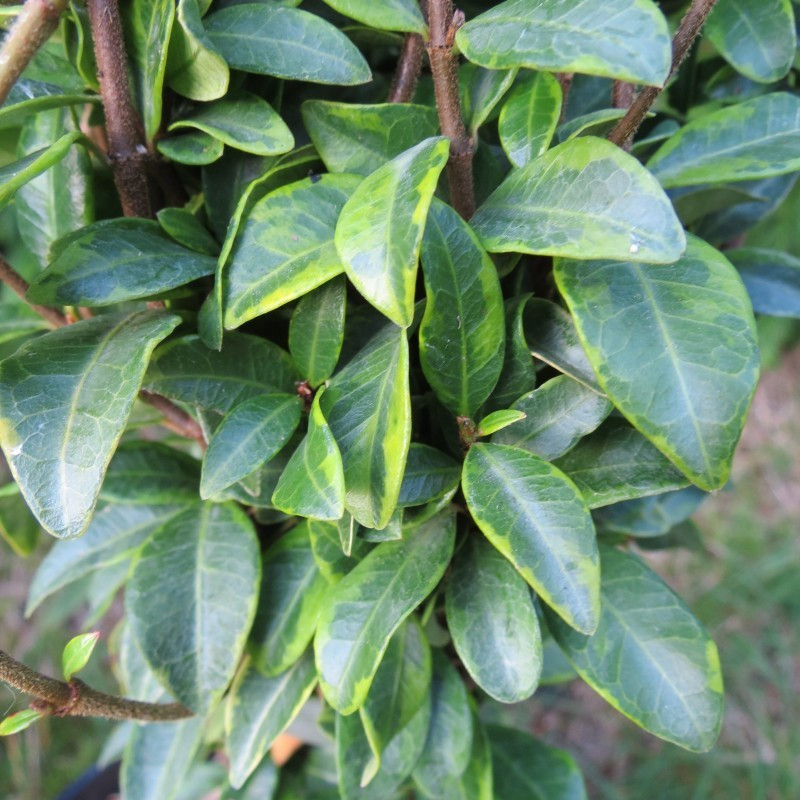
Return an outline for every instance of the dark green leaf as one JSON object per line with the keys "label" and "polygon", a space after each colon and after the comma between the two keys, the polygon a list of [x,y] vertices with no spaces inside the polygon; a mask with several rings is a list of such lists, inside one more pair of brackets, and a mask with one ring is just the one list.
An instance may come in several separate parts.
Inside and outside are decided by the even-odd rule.
{"label": "dark green leaf", "polygon": [[471,133],[474,137],[478,130],[490,117],[494,109],[513,82],[517,72],[516,68],[509,70],[484,69],[471,64],[465,64],[459,68],[459,86],[463,116]]}
{"label": "dark green leaf", "polygon": [[357,537],[353,543],[353,548],[349,557],[343,551],[339,533],[339,526],[335,523],[317,520],[307,520],[300,524],[306,525],[309,535],[313,556],[321,573],[330,584],[335,584],[357,565],[371,547],[362,540]]}
{"label": "dark green leaf", "polygon": [[556,134],[557,141],[564,142],[577,137],[587,135],[602,136],[606,134],[613,128],[615,123],[625,115],[625,109],[600,109],[574,118],[559,127]]}
{"label": "dark green leaf", "polygon": [[40,317],[25,303],[20,301],[14,295],[0,298],[0,345],[50,329],[47,322]]}
{"label": "dark green leaf", "polygon": [[785,252],[755,248],[745,248],[726,252],[726,256],[737,269],[742,278],[755,311],[765,315],[800,318],[800,260]]}
{"label": "dark green leaf", "polygon": [[157,143],[157,147],[160,153],[177,162],[189,165],[204,165],[212,163],[223,155],[224,145],[222,141],[200,131],[194,131],[183,135],[160,139]]}
{"label": "dark green leaf", "polygon": [[453,458],[430,446],[419,443],[411,443],[409,450],[397,505],[401,508],[423,505],[443,497],[456,488],[460,480],[461,467]]}
{"label": "dark green leaf", "polygon": [[19,487],[12,482],[0,488],[0,536],[18,556],[25,558],[33,553],[38,543],[39,533],[39,526],[36,520],[30,512],[20,493]]}
{"label": "dark green leaf", "polygon": [[505,301],[506,331],[503,367],[495,389],[490,398],[489,408],[506,408],[522,395],[532,390],[536,384],[536,373],[530,350],[527,343],[523,324],[525,307],[531,296],[526,294]]}
{"label": "dark green leaf", "polygon": [[634,536],[641,539],[666,535],[675,525],[684,521],[693,514],[708,495],[695,487],[691,486],[684,489],[647,497],[630,500],[607,506],[595,512],[594,517],[598,528],[604,532],[611,532]]}
{"label": "dark green leaf", "polygon": [[195,215],[186,209],[172,208],[163,208],[157,214],[158,222],[167,234],[181,245],[191,250],[211,256],[217,256],[219,251],[219,245],[205,227],[200,223]]}
{"label": "dark green leaf", "polygon": [[426,34],[427,28],[418,4],[415,0],[383,0],[379,4],[370,0],[325,0],[326,3],[340,13],[357,20],[372,28],[396,31],[406,31]]}

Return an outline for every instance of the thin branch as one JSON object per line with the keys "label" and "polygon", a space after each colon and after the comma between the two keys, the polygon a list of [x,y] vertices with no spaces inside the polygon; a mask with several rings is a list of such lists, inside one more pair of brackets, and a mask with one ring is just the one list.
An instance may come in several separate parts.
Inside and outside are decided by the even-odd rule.
{"label": "thin branch", "polygon": [[108,153],[117,189],[125,216],[152,217],[149,197],[146,170],[147,152],[142,131],[141,121],[133,105],[126,68],[125,48],[119,9],[117,0],[86,0],[91,27],[101,93],[104,108],[108,141]]}
{"label": "thin branch", "polygon": [[567,105],[574,78],[574,72],[563,72],[561,73],[555,73],[555,76],[558,81],[562,91],[561,112],[559,120],[559,125],[565,121],[567,109]]}
{"label": "thin branch", "polygon": [[635,85],[626,81],[614,80],[612,87],[612,107],[616,109],[629,109],[635,97]]}
{"label": "thin branch", "polygon": [[465,219],[469,219],[475,211],[475,204],[472,163],[474,152],[474,143],[467,132],[462,118],[458,86],[457,60],[453,52],[455,34],[464,21],[463,12],[454,12],[452,0],[430,0],[428,7],[429,23],[429,39],[426,44],[432,71],[437,109],[443,135],[450,139],[450,154],[447,170],[452,206]]}
{"label": "thin branch", "polygon": [[147,721],[152,722],[180,720],[192,716],[192,712],[179,703],[160,704],[137,701],[118,697],[95,690],[75,678],[68,683],[50,678],[17,661],[4,652],[0,650],[0,679],[14,688],[35,698],[30,706],[41,712],[61,716],[99,717],[109,719]]}
{"label": "thin branch", "polygon": [[68,321],[62,313],[53,308],[29,303],[26,298],[26,293],[29,287],[27,281],[18,273],[0,256],[0,281],[4,283],[29,305],[33,310],[54,327],[62,327],[68,324]]}
{"label": "thin branch", "polygon": [[387,102],[394,103],[407,103],[412,101],[417,87],[422,67],[422,58],[424,50],[423,40],[420,34],[408,33],[405,37],[403,46],[391,86]]}
{"label": "thin branch", "polygon": [[[716,0],[692,0],[691,5],[683,18],[673,39],[672,48],[673,55],[671,68],[665,84],[677,71],[689,52],[715,4]],[[664,87],[645,87],[630,106],[628,111],[608,136],[609,140],[621,147],[630,142],[652,106],[662,91]]]}
{"label": "thin branch", "polygon": [[26,0],[11,29],[3,42],[0,52],[0,105],[4,102],[17,79],[38,50],[45,42],[56,28],[60,15],[67,5],[67,0]]}

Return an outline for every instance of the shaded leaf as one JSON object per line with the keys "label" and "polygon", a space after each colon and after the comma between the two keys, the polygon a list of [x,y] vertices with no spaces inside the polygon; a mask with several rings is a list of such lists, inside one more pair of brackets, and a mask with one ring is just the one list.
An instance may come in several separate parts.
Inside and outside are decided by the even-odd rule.
{"label": "shaded leaf", "polygon": [[172,208],[165,208],[158,211],[157,216],[158,221],[165,233],[185,248],[210,256],[216,256],[219,251],[219,246],[214,238],[200,222],[195,215],[186,209]]}
{"label": "shaded leaf", "polygon": [[474,137],[480,127],[489,119],[494,109],[513,82],[517,72],[516,69],[506,70],[484,69],[471,64],[464,64],[459,69],[459,85],[462,113],[468,128]]}
{"label": "shaded leaf", "polygon": [[787,253],[759,248],[743,248],[726,252],[726,256],[737,269],[743,281],[755,312],[772,316],[800,318],[800,260]]}
{"label": "shaded leaf", "polygon": [[453,458],[434,448],[420,443],[411,443],[409,450],[397,505],[401,508],[423,505],[445,496],[457,487],[461,476],[461,467]]}
{"label": "shaded leaf", "polygon": [[310,519],[302,522],[307,528],[314,558],[321,573],[331,585],[336,583],[358,564],[365,554],[369,552],[370,546],[358,537],[354,539],[351,555],[346,555],[343,550],[339,534],[339,525],[330,522]]}
{"label": "shaded leaf", "polygon": [[38,543],[39,531],[39,526],[36,520],[30,512],[21,495],[18,486],[12,482],[0,488],[0,537],[6,542],[16,555],[25,558],[33,553]]}
{"label": "shaded leaf", "polygon": [[525,294],[505,300],[506,333],[505,338],[505,351],[503,361],[503,367],[494,390],[489,401],[489,408],[506,408],[522,395],[532,390],[536,384],[536,372],[526,338],[523,324],[525,307],[531,295]]}
{"label": "shaded leaf", "polygon": [[156,145],[160,153],[177,162],[189,165],[204,165],[212,163],[222,156],[224,148],[223,142],[201,131],[193,131],[182,135],[159,139]]}

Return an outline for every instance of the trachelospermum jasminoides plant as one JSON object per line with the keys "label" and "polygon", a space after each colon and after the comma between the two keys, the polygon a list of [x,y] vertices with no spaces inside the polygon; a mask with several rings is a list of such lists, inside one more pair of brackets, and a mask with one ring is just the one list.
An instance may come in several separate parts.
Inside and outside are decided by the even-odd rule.
{"label": "trachelospermum jasminoides plant", "polygon": [[[586,790],[573,758],[517,729],[488,724],[501,704],[525,701],[543,684],[579,678],[652,735],[698,752],[712,748],[723,720],[723,690],[717,650],[702,625],[634,550],[679,545],[692,534],[687,518],[707,493],[724,487],[759,372],[754,312],[797,316],[800,263],[786,253],[744,247],[747,230],[781,205],[800,169],[800,102],[794,88],[795,27],[791,2],[607,0],[470,0],[455,10],[449,0],[343,0],[243,3],[228,0],[31,0],[6,12],[1,72],[3,293],[0,308],[0,441],[14,481],[0,488],[0,531],[20,557],[34,550],[40,528],[58,539],[33,577],[27,612],[65,587],[80,585],[96,619],[122,589],[126,611],[110,641],[120,696],[99,693],[72,676],[89,658],[96,636],[69,643],[63,681],[48,678],[0,653],[0,679],[32,696],[31,708],[4,721],[8,733],[47,715],[95,715],[127,720],[120,780],[125,800],[171,800],[214,751],[229,765],[224,798],[583,798]],[[267,752],[281,743],[280,771]]]}

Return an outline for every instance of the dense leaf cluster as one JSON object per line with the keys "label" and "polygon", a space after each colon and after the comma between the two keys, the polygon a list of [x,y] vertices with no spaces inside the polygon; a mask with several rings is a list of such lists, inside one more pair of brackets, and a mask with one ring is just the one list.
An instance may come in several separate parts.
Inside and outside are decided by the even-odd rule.
{"label": "dense leaf cluster", "polygon": [[[15,481],[0,488],[0,532],[21,556],[33,551],[40,527],[57,538],[32,581],[28,613],[65,587],[79,583],[96,619],[124,587],[125,613],[113,641],[122,694],[144,701],[178,700],[194,714],[183,722],[129,725],[121,775],[125,800],[168,800],[194,779],[211,748],[224,748],[230,765],[225,798],[582,798],[586,790],[573,758],[517,730],[490,724],[493,704],[525,701],[541,685],[580,677],[619,711],[656,736],[700,752],[713,746],[723,717],[722,679],[716,647],[682,600],[633,551],[635,542],[671,547],[692,532],[685,522],[706,493],[724,487],[758,376],[755,311],[800,317],[800,262],[787,253],[743,246],[742,236],[787,197],[800,168],[800,98],[794,93],[795,23],[790,0],[718,0],[703,40],[626,149],[603,138],[627,111],[611,98],[627,85],[660,86],[671,76],[671,35],[688,3],[641,0],[468,0],[444,50],[458,68],[458,88],[424,71],[410,102],[385,102],[399,54],[429,41],[428,20],[415,0],[241,3],[223,0],[128,0],[120,5],[134,104],[140,119],[155,219],[123,217],[103,149],[112,107],[102,103],[87,9],[71,4],[54,39],[36,55],[0,110],[5,165],[0,168],[3,237],[10,260],[29,279],[28,302],[65,311],[72,324],[53,330],[10,291],[0,294],[0,443]],[[166,398],[199,422],[208,448],[159,427],[159,413],[137,400],[140,390]],[[464,220],[457,174],[466,161],[444,135],[454,103],[468,141],[476,214]],[[279,772],[266,753],[289,726],[308,744]],[[427,0],[431,18],[450,4]]]}

